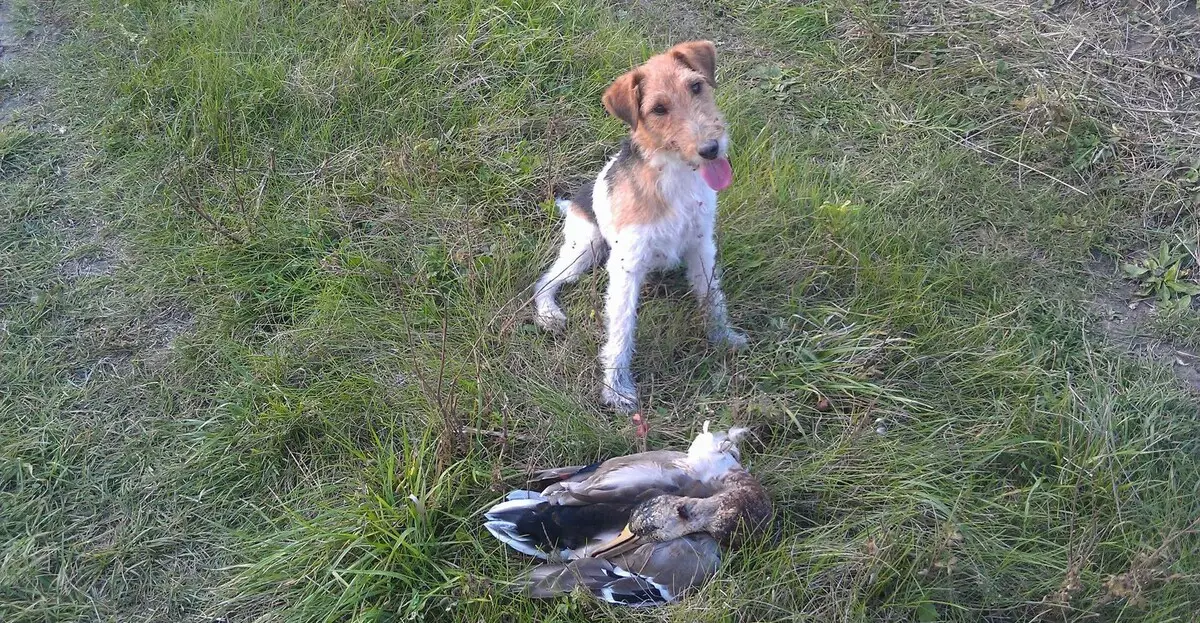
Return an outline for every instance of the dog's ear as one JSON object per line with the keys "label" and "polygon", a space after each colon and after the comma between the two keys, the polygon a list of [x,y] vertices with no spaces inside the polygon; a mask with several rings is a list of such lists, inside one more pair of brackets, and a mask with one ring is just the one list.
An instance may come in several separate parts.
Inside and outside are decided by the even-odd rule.
{"label": "dog's ear", "polygon": [[671,49],[671,56],[677,61],[703,76],[710,86],[716,87],[715,75],[716,61],[716,54],[715,45],[710,41],[693,41],[678,44]]}
{"label": "dog's ear", "polygon": [[603,104],[609,113],[625,122],[632,130],[636,130],[640,114],[640,106],[641,98],[640,89],[641,75],[636,69],[621,76],[609,86],[602,98]]}

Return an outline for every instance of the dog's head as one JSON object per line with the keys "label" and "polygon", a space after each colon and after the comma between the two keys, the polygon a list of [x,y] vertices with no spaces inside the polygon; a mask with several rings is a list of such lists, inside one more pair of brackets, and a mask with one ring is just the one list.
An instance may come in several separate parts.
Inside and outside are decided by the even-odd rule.
{"label": "dog's head", "polygon": [[625,122],[630,128],[633,141],[648,155],[671,154],[696,168],[710,168],[718,160],[728,167],[726,159],[729,141],[724,118],[718,108],[714,97],[716,53],[713,43],[706,41],[692,41],[678,44],[618,78],[604,93],[603,102],[608,112]]}

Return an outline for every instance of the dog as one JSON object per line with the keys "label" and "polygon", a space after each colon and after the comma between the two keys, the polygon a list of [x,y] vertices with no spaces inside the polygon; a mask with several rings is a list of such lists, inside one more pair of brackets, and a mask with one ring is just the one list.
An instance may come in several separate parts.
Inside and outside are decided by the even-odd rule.
{"label": "dog", "polygon": [[639,292],[648,273],[685,264],[690,285],[705,314],[709,341],[739,350],[747,345],[747,336],[730,325],[725,296],[719,284],[715,230],[717,193],[732,184],[733,172],[728,157],[730,142],[724,117],[714,100],[716,51],[711,41],[689,41],[674,46],[614,80],[601,98],[606,111],[628,125],[631,134],[595,178],[569,198],[556,201],[564,217],[564,240],[556,259],[534,286],[535,320],[540,327],[555,333],[565,328],[567,318],[555,299],[559,289],[602,261],[609,275],[605,305],[606,341],[599,356],[604,372],[602,402],[622,412],[637,411],[639,403],[631,365]]}

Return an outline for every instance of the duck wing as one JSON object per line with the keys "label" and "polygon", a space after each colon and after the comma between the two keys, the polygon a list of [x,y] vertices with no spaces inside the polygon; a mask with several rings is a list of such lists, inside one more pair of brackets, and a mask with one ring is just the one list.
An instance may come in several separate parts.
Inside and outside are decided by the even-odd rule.
{"label": "duck wing", "polygon": [[667,492],[694,488],[697,483],[682,466],[687,454],[669,451],[653,451],[611,459],[586,466],[557,468],[536,473],[533,480],[551,481],[542,493],[525,490],[512,490],[502,502],[490,508],[485,514],[484,527],[495,537],[519,552],[544,559],[570,559],[587,556],[587,548],[617,538],[628,519],[634,505],[647,498]]}
{"label": "duck wing", "polygon": [[651,543],[611,560],[596,558],[581,558],[562,564],[540,565],[519,581],[518,585],[534,598],[547,598],[569,593],[581,587],[601,599],[610,603],[635,607],[660,605],[673,602],[686,591],[702,584],[715,575],[720,563],[720,551],[716,541],[706,534],[696,534],[662,543]]}
{"label": "duck wing", "polygon": [[672,451],[652,451],[610,459],[588,474],[580,473],[550,485],[541,494],[553,504],[566,505],[579,505],[601,503],[636,503],[662,494],[685,495],[696,497],[706,497],[716,491],[710,484],[700,480],[687,468],[686,453]]}
{"label": "duck wing", "polygon": [[535,492],[514,491],[502,502],[489,509],[485,514],[484,527],[499,540],[519,552],[543,559],[569,559],[584,556],[587,548],[616,538],[629,519],[633,507],[633,503],[604,503],[570,506],[554,504]]}

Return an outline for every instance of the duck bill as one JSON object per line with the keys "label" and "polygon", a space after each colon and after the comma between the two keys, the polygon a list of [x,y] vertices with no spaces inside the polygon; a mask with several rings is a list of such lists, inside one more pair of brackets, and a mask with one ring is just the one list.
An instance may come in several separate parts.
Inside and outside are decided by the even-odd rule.
{"label": "duck bill", "polygon": [[609,558],[621,555],[630,551],[636,548],[642,544],[640,539],[631,532],[627,525],[618,536],[611,540],[602,544],[590,552],[590,556],[598,558]]}

